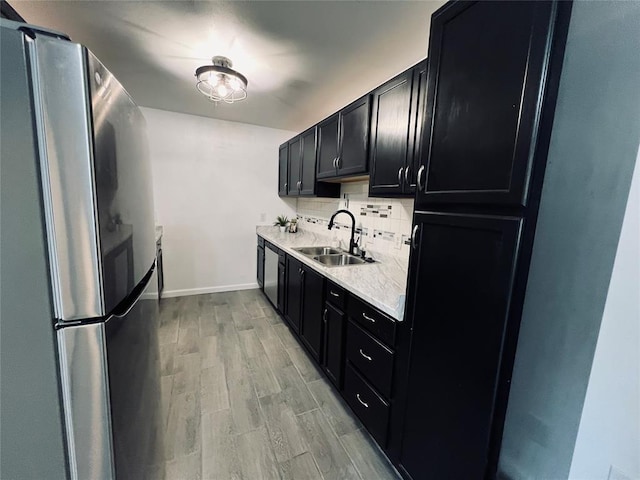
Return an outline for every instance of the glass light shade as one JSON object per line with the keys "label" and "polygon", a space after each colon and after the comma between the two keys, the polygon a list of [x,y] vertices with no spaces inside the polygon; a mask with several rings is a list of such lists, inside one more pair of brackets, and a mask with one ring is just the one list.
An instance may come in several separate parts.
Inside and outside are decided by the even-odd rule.
{"label": "glass light shade", "polygon": [[197,82],[196,86],[198,90],[210,100],[214,102],[218,102],[233,103],[244,99],[248,96],[246,91],[248,83],[247,79],[243,75],[236,71],[231,69],[231,61],[223,57],[213,57],[213,65],[199,67],[196,71]]}

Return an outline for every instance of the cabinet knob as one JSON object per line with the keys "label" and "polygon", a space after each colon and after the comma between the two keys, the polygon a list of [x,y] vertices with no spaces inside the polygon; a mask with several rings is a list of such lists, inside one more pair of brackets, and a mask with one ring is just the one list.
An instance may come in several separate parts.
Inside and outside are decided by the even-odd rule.
{"label": "cabinet knob", "polygon": [[402,184],[402,176],[403,168],[401,167],[398,171],[398,185],[401,186]]}
{"label": "cabinet knob", "polygon": [[417,184],[417,190],[419,191],[423,190],[422,179],[422,177],[425,167],[423,164],[418,171],[417,176],[417,180],[416,178]]}

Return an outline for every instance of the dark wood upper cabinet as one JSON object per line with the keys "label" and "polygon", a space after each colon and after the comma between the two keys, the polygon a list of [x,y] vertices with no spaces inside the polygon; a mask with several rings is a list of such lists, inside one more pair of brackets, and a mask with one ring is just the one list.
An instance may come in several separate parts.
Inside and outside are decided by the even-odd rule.
{"label": "dark wood upper cabinet", "polygon": [[368,173],[368,165],[369,130],[370,114],[370,95],[367,95],[354,102],[340,111],[340,153],[336,162],[337,168],[337,176],[349,176]]}
{"label": "dark wood upper cabinet", "polygon": [[297,136],[289,141],[289,151],[288,174],[288,195],[298,195],[301,178],[302,148],[301,150],[302,144],[301,137]]}
{"label": "dark wood upper cabinet", "polygon": [[314,195],[315,191],[316,163],[316,127],[314,126],[301,134],[302,147],[301,152],[301,166],[299,195]]}
{"label": "dark wood upper cabinet", "polygon": [[280,147],[280,178],[286,178],[286,185],[282,185],[282,180],[280,180],[279,195],[296,196],[340,197],[340,185],[316,181],[316,169],[317,147],[316,135],[317,127],[315,126],[293,138]]}
{"label": "dark wood upper cabinet", "polygon": [[289,146],[288,142],[283,144],[279,148],[279,154],[278,177],[278,196],[286,196],[288,193],[288,158]]}
{"label": "dark wood upper cabinet", "polygon": [[371,136],[371,144],[369,152],[370,174],[369,196],[395,196],[402,195],[405,191],[405,169],[412,159],[414,138],[411,134],[413,108],[412,96],[413,70],[409,69],[376,89],[372,95]]}
{"label": "dark wood upper cabinet", "polygon": [[405,184],[403,192],[412,196],[415,194],[417,182],[417,175],[420,165],[423,126],[426,108],[427,76],[427,61],[426,59],[414,67],[413,72],[413,113],[411,117],[413,122],[410,128],[410,134],[413,139],[412,146],[413,152],[405,168],[404,175]]}
{"label": "dark wood upper cabinet", "polygon": [[429,49],[429,64],[425,121],[421,163],[423,174],[420,179],[422,186],[416,197],[416,208],[441,203],[526,206],[541,111],[545,97],[546,78],[557,5],[552,2],[451,2],[432,15]]}
{"label": "dark wood upper cabinet", "polygon": [[344,108],[339,112],[318,124],[318,152],[317,179],[328,179],[368,174],[369,125],[370,117],[370,95],[366,95]]}
{"label": "dark wood upper cabinet", "polygon": [[412,252],[409,295],[413,298],[410,314],[413,327],[400,464],[407,478],[432,478],[481,479],[485,477],[504,338],[511,296],[514,267],[519,247],[522,218],[436,213],[425,213],[415,215],[418,249]]}
{"label": "dark wood upper cabinet", "polygon": [[324,292],[325,278],[308,267],[304,265],[302,267],[303,286],[302,303],[302,313],[300,327],[300,337],[307,347],[313,357],[320,363],[321,359],[323,338],[323,322]]}
{"label": "dark wood upper cabinet", "polygon": [[338,156],[339,142],[339,114],[336,113],[318,124],[318,140],[317,163],[317,179],[322,179],[336,176],[336,167],[335,163]]}

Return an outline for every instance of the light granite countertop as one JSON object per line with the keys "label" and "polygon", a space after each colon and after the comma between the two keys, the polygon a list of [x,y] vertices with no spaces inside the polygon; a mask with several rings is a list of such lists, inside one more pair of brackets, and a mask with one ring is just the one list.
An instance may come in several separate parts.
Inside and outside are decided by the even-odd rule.
{"label": "light granite countertop", "polygon": [[331,245],[331,238],[307,231],[300,230],[293,234],[280,232],[278,227],[268,226],[259,226],[255,229],[258,235],[332,281],[389,315],[397,321],[402,321],[404,317],[405,298],[407,281],[408,261],[401,258],[379,254],[372,254],[377,263],[334,267],[327,267],[296,251],[292,248]]}

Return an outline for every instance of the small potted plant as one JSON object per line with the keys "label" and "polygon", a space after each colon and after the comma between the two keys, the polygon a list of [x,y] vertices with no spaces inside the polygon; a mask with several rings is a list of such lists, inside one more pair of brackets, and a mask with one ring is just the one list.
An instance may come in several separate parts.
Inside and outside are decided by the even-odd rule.
{"label": "small potted plant", "polygon": [[286,232],[287,225],[289,221],[289,220],[285,215],[281,215],[276,218],[276,223],[275,221],[274,226],[279,226],[282,233]]}

